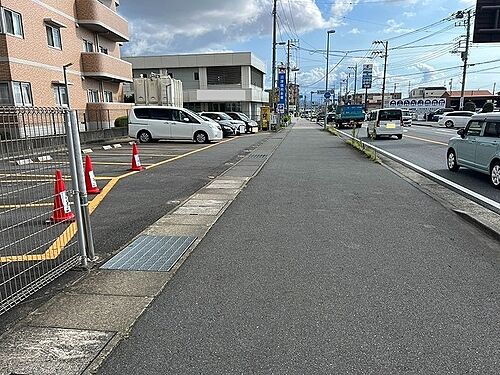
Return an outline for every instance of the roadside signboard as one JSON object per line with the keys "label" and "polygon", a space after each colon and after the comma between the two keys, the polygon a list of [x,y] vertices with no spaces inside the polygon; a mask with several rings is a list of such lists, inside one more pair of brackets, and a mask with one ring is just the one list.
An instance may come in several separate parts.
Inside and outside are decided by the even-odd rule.
{"label": "roadside signboard", "polygon": [[475,21],[474,25],[473,42],[476,43],[489,43],[500,42],[500,5],[498,0],[477,0]]}
{"label": "roadside signboard", "polygon": [[324,94],[324,98],[326,99],[330,99],[332,95],[330,92],[325,92]]}
{"label": "roadside signboard", "polygon": [[362,87],[366,89],[370,89],[372,86],[373,66],[372,64],[365,64],[363,66],[362,83]]}
{"label": "roadside signboard", "polygon": [[278,104],[285,106],[287,94],[286,83],[286,72],[281,72],[281,70],[278,74],[278,81],[279,95],[279,99]]}
{"label": "roadside signboard", "polygon": [[280,102],[277,106],[277,112],[281,114],[285,113],[285,104],[281,103]]}

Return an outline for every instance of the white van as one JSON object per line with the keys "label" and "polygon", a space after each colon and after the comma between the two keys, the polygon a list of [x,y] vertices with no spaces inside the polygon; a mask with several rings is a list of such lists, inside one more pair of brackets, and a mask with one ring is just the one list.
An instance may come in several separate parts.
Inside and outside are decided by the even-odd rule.
{"label": "white van", "polygon": [[223,134],[220,126],[205,120],[195,113],[187,109],[175,107],[159,106],[137,106],[130,109],[129,120],[129,137],[136,138],[142,143],[146,143],[156,141],[161,139],[170,140],[191,140],[197,143],[207,143],[222,140]]}
{"label": "white van", "polygon": [[401,109],[395,109],[390,108],[386,109],[380,109],[371,111],[366,117],[365,123],[367,126],[368,137],[372,137],[377,139],[381,136],[391,136],[395,135],[398,139],[402,139],[403,135],[403,115]]}

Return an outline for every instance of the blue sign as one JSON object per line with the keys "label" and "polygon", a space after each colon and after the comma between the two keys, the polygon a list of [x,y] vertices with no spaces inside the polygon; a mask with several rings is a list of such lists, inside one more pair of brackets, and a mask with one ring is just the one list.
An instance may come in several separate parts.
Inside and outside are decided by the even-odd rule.
{"label": "blue sign", "polygon": [[329,92],[325,92],[324,97],[326,99],[330,99],[331,97],[331,93]]}
{"label": "blue sign", "polygon": [[286,86],[286,72],[279,72],[278,75],[278,81],[279,95],[279,99],[278,103],[281,104],[286,104],[287,91]]}

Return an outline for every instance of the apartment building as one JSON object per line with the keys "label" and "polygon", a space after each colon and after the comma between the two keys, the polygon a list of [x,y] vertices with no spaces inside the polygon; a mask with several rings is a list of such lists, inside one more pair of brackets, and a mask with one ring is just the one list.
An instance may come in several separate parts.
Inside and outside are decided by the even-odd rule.
{"label": "apartment building", "polygon": [[132,71],[131,64],[122,60],[120,54],[120,46],[129,40],[128,33],[128,22],[118,14],[119,0],[0,0],[0,105],[51,107],[68,105],[68,94],[64,85],[63,65],[73,64],[67,69],[71,107],[80,110],[112,110],[128,108],[130,106],[122,103],[122,83],[132,81]]}
{"label": "apartment building", "polygon": [[261,107],[269,103],[269,94],[264,89],[265,64],[250,52],[237,52],[233,53],[212,53],[177,55],[153,56],[125,57],[124,59],[133,64],[133,74],[135,78],[144,77],[150,77],[152,73],[162,76],[169,76],[182,81],[183,87],[184,106],[197,112],[206,111],[234,111],[243,112],[252,118],[258,120],[261,112]]}

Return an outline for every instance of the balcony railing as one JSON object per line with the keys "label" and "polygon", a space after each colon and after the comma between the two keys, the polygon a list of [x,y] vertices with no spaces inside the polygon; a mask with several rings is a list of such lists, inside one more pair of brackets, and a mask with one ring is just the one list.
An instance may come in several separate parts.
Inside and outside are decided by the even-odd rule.
{"label": "balcony railing", "polygon": [[102,53],[92,52],[84,52],[82,55],[82,72],[85,77],[109,80],[120,82],[132,82],[132,65],[129,63],[120,59]]}
{"label": "balcony railing", "polygon": [[126,20],[111,9],[97,0],[76,0],[77,19],[80,26],[87,28],[101,34],[108,39],[115,42],[125,42],[129,41],[128,23]]}

